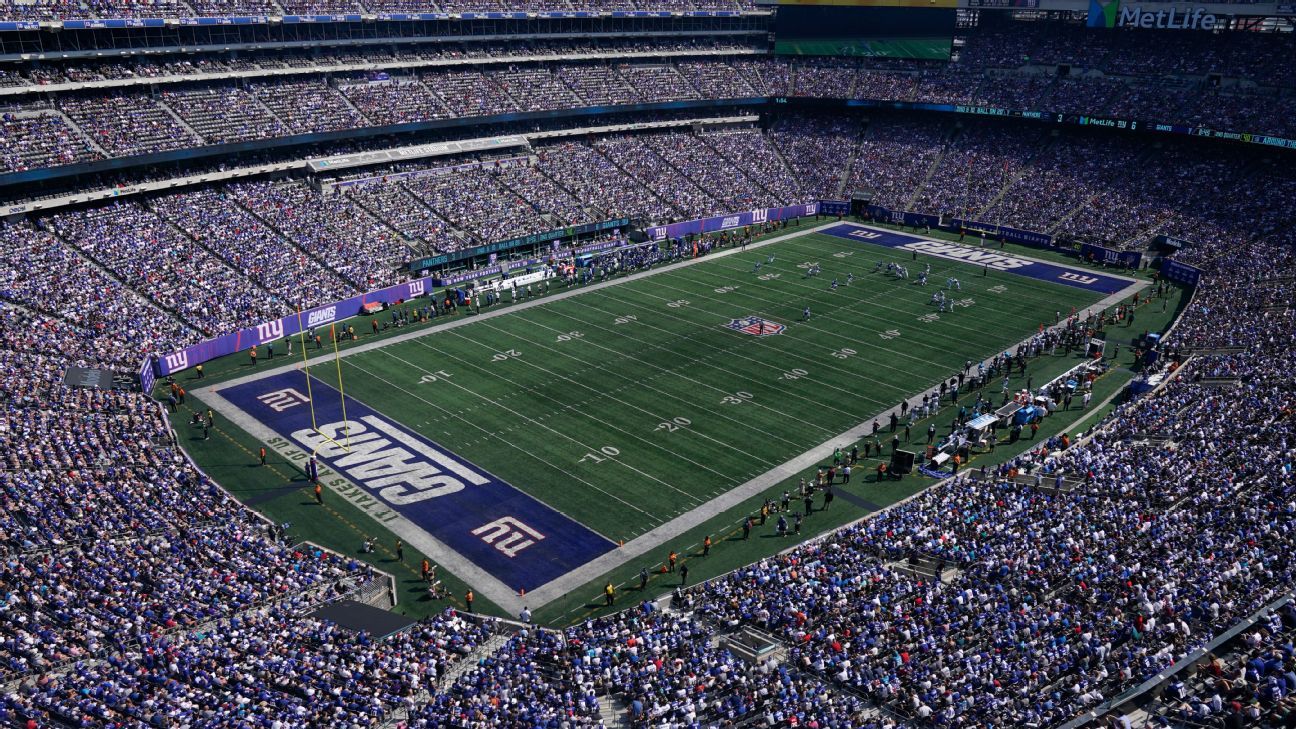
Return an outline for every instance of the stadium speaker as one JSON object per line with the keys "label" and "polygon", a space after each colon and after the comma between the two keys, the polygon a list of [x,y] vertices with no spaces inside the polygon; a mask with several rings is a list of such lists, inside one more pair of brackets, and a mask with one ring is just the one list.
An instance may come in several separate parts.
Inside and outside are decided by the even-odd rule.
{"label": "stadium speaker", "polygon": [[897,449],[893,452],[889,469],[890,473],[897,475],[904,475],[912,473],[916,456],[915,452],[906,451]]}

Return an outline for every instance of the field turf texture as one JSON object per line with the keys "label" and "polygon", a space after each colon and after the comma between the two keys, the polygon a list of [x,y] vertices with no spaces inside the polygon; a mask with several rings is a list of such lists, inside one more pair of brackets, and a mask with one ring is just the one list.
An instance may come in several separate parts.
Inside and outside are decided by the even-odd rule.
{"label": "field turf texture", "polygon": [[[951,262],[811,234],[673,270],[344,358],[341,366],[347,393],[614,541],[628,540],[812,448],[905,398],[930,388],[970,359],[977,361],[1013,345],[1045,323],[1098,299],[1086,291]],[[279,521],[293,521],[292,532],[352,555],[366,535],[380,536],[376,565],[398,574],[404,611],[416,616],[446,606],[422,597],[416,567],[420,556],[407,549],[405,564],[397,564],[381,527],[340,498],[317,507],[297,467],[275,457],[264,469],[253,461],[258,442],[234,427],[218,427],[211,441],[190,441],[183,411],[175,419],[183,443],[210,474],[244,500]],[[677,549],[691,564],[693,582],[790,546],[765,532],[745,543],[734,538],[737,521],[760,504],[724,512],[661,550]],[[876,484],[868,477],[876,461],[861,464],[850,487],[840,487],[833,512],[808,517],[803,538],[871,512],[931,483],[919,476]],[[538,618],[560,623],[590,614],[604,576],[591,573],[589,586],[536,612]],[[932,320],[931,294],[951,273],[962,280],[962,291],[950,294],[967,304]],[[781,334],[753,337],[725,325],[752,315],[786,326]],[[1059,355],[1031,363],[1036,384],[1079,361]],[[1178,290],[1166,313],[1140,313],[1140,328],[1161,329],[1178,308]],[[900,260],[912,269],[908,282],[872,270],[878,260]],[[237,357],[208,365],[213,379],[249,373]],[[1121,387],[1130,373],[1120,370],[1099,382],[1097,402]],[[635,600],[670,588],[676,576],[655,574],[647,594],[628,593]],[[629,563],[610,576],[619,584],[659,559]],[[689,557],[707,533],[718,543],[709,558]],[[913,277],[928,260],[933,268],[929,286],[915,286]],[[1070,422],[1065,413],[1044,424],[1053,433]],[[461,604],[463,586],[445,574],[455,596],[449,604]],[[948,408],[935,418],[943,434],[952,415]],[[804,264],[820,263],[822,274],[806,278]],[[925,440],[926,421],[913,429],[914,441]],[[994,453],[1000,460],[1030,444]],[[778,494],[793,484],[777,483],[768,492]],[[813,312],[808,322],[799,321],[806,305]],[[475,608],[494,608],[479,596]]]}

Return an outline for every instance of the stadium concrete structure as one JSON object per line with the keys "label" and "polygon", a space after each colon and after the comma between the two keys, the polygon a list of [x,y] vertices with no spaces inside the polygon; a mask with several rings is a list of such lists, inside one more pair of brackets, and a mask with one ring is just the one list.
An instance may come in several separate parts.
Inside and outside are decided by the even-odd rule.
{"label": "stadium concrete structure", "polygon": [[1296,719],[1293,323],[1296,310],[1296,41],[1291,4],[1055,0],[851,3],[887,29],[865,39],[792,27],[796,7],[737,0],[169,0],[78,2],[0,0],[0,545],[0,727],[614,727],[1292,726]]}

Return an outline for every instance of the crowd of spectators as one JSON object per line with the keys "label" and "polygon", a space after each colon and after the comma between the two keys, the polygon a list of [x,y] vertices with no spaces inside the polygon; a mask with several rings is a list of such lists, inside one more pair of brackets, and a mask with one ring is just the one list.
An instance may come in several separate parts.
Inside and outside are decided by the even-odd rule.
{"label": "crowd of spectators", "polygon": [[154,211],[244,276],[253,286],[280,301],[288,302],[292,311],[306,309],[361,293],[330,267],[320,265],[309,249],[298,246],[237,202],[237,198],[229,191],[213,189],[202,190],[160,197],[153,201]]}
{"label": "crowd of spectators", "polygon": [[315,133],[359,128],[370,125],[351,104],[327,82],[317,80],[294,82],[270,82],[254,84],[250,88],[255,97],[271,111],[282,123],[290,134]]}
{"label": "crowd of spectators", "polygon": [[701,139],[723,157],[732,169],[742,171],[754,186],[766,190],[773,205],[787,205],[807,202],[814,198],[801,189],[801,185],[779,153],[761,131],[753,129],[739,129],[703,135]]}
{"label": "crowd of spectators", "polygon": [[750,0],[586,0],[574,2],[559,0],[526,0],[522,2],[504,2],[500,0],[323,0],[92,0],[85,2],[66,0],[41,0],[34,2],[5,1],[0,7],[0,20],[56,20],[90,18],[166,18],[204,16],[307,14],[445,12],[453,13],[476,12],[534,12],[578,10],[600,12],[616,10],[664,10],[677,11],[700,10],[754,10],[756,5]]}
{"label": "crowd of spectators", "polygon": [[32,113],[20,115],[3,112],[0,116],[0,172],[17,172],[33,169],[71,164],[99,159],[101,155],[67,124],[65,117],[54,113]]}
{"label": "crowd of spectators", "polygon": [[[749,174],[750,170],[734,165],[719,154],[713,145],[708,145],[702,136],[690,133],[670,133],[644,136],[642,140],[670,166],[682,179],[691,182],[704,191],[711,200],[709,214],[714,215],[746,209],[776,207],[784,202],[771,194]],[[758,131],[752,131],[740,139],[735,138],[732,147],[751,146],[753,155],[760,155],[765,139]]]}
{"label": "crowd of spectators", "polygon": [[804,116],[791,115],[780,119],[771,132],[771,139],[801,183],[801,188],[815,199],[840,199],[844,191],[845,175],[844,163],[854,156],[862,125],[854,117]]}
{"label": "crowd of spectators", "polygon": [[[0,724],[44,726],[584,726],[623,710],[637,726],[745,725],[862,728],[1056,725],[1163,671],[1292,588],[1295,502],[1292,268],[1294,172],[1265,155],[1014,126],[875,114],[871,119],[785,115],[767,132],[750,128],[622,134],[538,144],[531,158],[438,169],[399,165],[402,176],[322,191],[298,179],[244,182],[0,223],[0,682]],[[494,626],[448,610],[384,640],[305,615],[372,576],[360,563],[282,540],[184,460],[158,404],[143,394],[66,388],[61,375],[72,364],[134,370],[141,357],[398,280],[407,258],[623,214],[658,222],[824,198],[867,188],[880,205],[962,215],[1133,249],[1164,233],[1192,241],[1175,257],[1204,267],[1206,278],[1163,346],[1163,388],[1121,405],[1082,442],[1039,446],[993,472],[950,479],[867,520],[702,585],[665,612],[646,604],[560,631],[526,628],[493,645]],[[479,72],[429,72],[391,83],[298,81],[120,95],[56,97],[56,106],[112,156],[360,126],[571,105],[775,93],[966,103],[1012,103],[1286,129],[1290,95],[1201,84],[1021,77],[989,80],[971,70],[1059,62],[1116,73],[1194,75],[1227,68],[1268,84],[1289,83],[1290,40],[1259,34],[1251,47],[1225,37],[1204,56],[1192,34],[1109,35],[1016,28],[973,33],[957,68],[895,62],[747,60],[605,65]],[[1295,612],[1287,608],[1247,632],[1232,655],[1205,658],[1194,681],[1173,681],[1152,721],[1193,727],[1250,725],[1291,716],[1296,679]],[[98,157],[56,113],[3,117],[0,162],[6,172]],[[106,2],[5,4],[10,17],[182,14],[180,5]],[[758,628],[784,644],[785,663],[747,663],[721,646],[737,628]],[[348,10],[349,0],[292,3],[187,1],[199,13]],[[64,68],[66,78],[107,78],[192,71],[147,62]],[[737,7],[726,0],[621,0],[605,7]],[[501,2],[456,0],[442,9],[502,9]],[[34,69],[23,78],[47,84],[59,76]]]}
{"label": "crowd of spectators", "polygon": [[685,220],[733,211],[720,209],[716,201],[689,176],[695,171],[677,171],[654,149],[667,147],[663,140],[651,145],[644,142],[656,135],[636,136],[610,136],[597,139],[592,145],[596,151],[631,178],[650,190],[652,194],[673,208],[671,217]]}
{"label": "crowd of spectators", "polygon": [[242,89],[231,87],[204,87],[194,90],[162,93],[161,99],[199,135],[209,143],[243,142],[285,136],[291,133],[256,97]]}
{"label": "crowd of spectators", "polygon": [[[24,588],[7,590],[9,613],[28,617],[1,625],[0,660],[16,687],[0,701],[0,717],[10,721],[181,723],[258,720],[364,726],[400,720],[410,727],[481,725],[597,725],[610,707],[638,724],[858,727],[1061,723],[1170,666],[1291,587],[1290,508],[1296,485],[1289,470],[1293,388],[1287,375],[1292,310],[1253,311],[1242,294],[1280,283],[1292,252],[1257,242],[1214,251],[1208,276],[1166,346],[1179,367],[1162,391],[1123,405],[1085,440],[1048,455],[1039,447],[994,472],[951,479],[872,518],[700,586],[665,612],[646,604],[560,631],[527,628],[481,650],[494,628],[448,611],[381,641],[302,615],[305,607],[363,578],[363,570],[336,557],[277,544],[223,495],[150,438],[165,428],[154,406],[138,395],[64,390],[50,374],[49,355],[1,349],[4,415],[12,430],[41,435],[42,447],[15,451],[6,463],[4,545],[12,555],[1,578]],[[1279,612],[1244,636],[1237,655],[1203,658],[1198,682],[1172,681],[1156,721],[1197,726],[1288,710],[1291,615]],[[741,626],[762,630],[786,644],[783,664],[740,661],[719,639]],[[1214,427],[1219,411],[1241,401],[1257,414],[1223,435]],[[94,504],[76,496],[92,488],[128,495],[146,487],[153,497]],[[36,479],[49,479],[65,498],[41,502],[26,491]],[[1235,376],[1235,391],[1204,385],[1201,377]],[[916,559],[937,563],[934,578],[908,568]],[[135,584],[144,573],[155,590],[108,589]],[[467,657],[472,665],[447,680],[449,665]],[[74,423],[49,415],[50,409],[79,411]],[[57,602],[31,586],[57,585]],[[41,514],[39,530],[19,514]],[[54,476],[74,469],[90,480]],[[1225,346],[1242,352],[1204,353]]]}
{"label": "crowd of spectators", "polygon": [[58,108],[111,156],[126,156],[198,146],[202,141],[167,110],[146,95],[117,94],[109,96],[86,95],[56,98]]}
{"label": "crowd of spectators", "polygon": [[1148,726],[1173,727],[1177,729],[1241,729],[1248,726],[1269,728],[1286,726],[1295,719],[1292,694],[1296,691],[1296,652],[1293,648],[1293,635],[1296,631],[1296,609],[1290,604],[1272,612],[1259,624],[1242,635],[1229,650],[1206,655],[1195,667],[1195,674],[1172,681],[1159,699],[1144,712]]}
{"label": "crowd of spectators", "polygon": [[[355,73],[331,80],[305,75],[295,80],[192,83],[154,95],[139,89],[58,93],[52,99],[65,116],[110,156],[124,156],[204,145],[452,118],[648,102],[790,95],[987,106],[1069,114],[1087,114],[1296,137],[1296,90],[1230,84],[1221,86],[1198,78],[1123,77],[988,71],[963,63],[878,63],[854,59],[738,57],[663,58],[651,63],[611,56],[610,60],[431,70],[408,69],[394,77],[362,77]],[[10,151],[0,161],[13,169],[68,164],[97,156],[61,116],[30,107],[29,113],[5,115],[1,129]],[[243,65],[273,69],[275,59],[252,59],[83,66],[40,66],[3,77],[4,83],[44,83],[61,78],[119,78],[233,69]],[[277,62],[289,66],[376,62],[364,56],[286,56]],[[525,46],[500,46],[500,54],[533,52]],[[660,52],[687,52],[687,47],[663,42]],[[579,47],[576,52],[588,53],[596,47]],[[715,45],[694,48],[713,52]],[[569,49],[546,47],[546,53]]]}
{"label": "crowd of spectators", "polygon": [[358,291],[367,291],[395,284],[401,279],[399,270],[416,251],[398,234],[362,207],[337,194],[330,197],[300,181],[252,182],[231,185],[230,192],[236,200],[309,255],[318,260]]}
{"label": "crowd of spectators", "polygon": [[[1293,572],[1291,440],[1296,389],[1291,382],[1290,249],[1242,234],[1250,200],[1277,200],[1293,186],[1290,170],[1223,152],[1147,145],[1025,132],[1000,126],[788,116],[769,133],[748,129],[620,135],[539,145],[532,159],[469,165],[323,193],[295,180],[242,183],[63,213],[36,224],[5,223],[0,297],[22,308],[0,308],[0,546],[8,558],[1,573],[0,670],[17,686],[0,699],[0,720],[87,724],[279,722],[285,725],[596,725],[610,701],[641,724],[859,727],[1057,724],[1162,671],[1290,588]],[[558,632],[527,629],[482,650],[491,628],[449,612],[381,641],[302,614],[366,578],[362,566],[314,550],[282,544],[182,459],[155,404],[138,394],[66,389],[59,373],[74,361],[126,366],[141,354],[393,280],[409,239],[490,241],[590,219],[591,207],[687,217],[797,200],[843,184],[877,187],[879,199],[950,211],[1037,216],[1049,227],[1116,243],[1159,230],[1195,239],[1185,257],[1205,267],[1207,278],[1165,345],[1177,367],[1163,390],[1122,405],[1085,442],[1037,448],[1010,464],[1030,475],[1015,479],[1005,470],[953,479],[856,525],[705,584],[664,614],[646,605]],[[1164,715],[1188,721],[1279,705],[1291,657],[1247,659],[1228,684],[1186,690]],[[761,629],[787,645],[784,665],[743,663],[716,640],[739,626]],[[1031,206],[1029,194],[1057,187],[1078,188],[1057,207]],[[1197,204],[1212,193],[1241,220],[1232,221]],[[1237,406],[1251,414],[1220,431],[1219,414]],[[453,679],[444,679],[450,664],[468,656],[473,664]],[[937,564],[934,578],[906,568],[915,560]],[[1281,213],[1264,210],[1265,227],[1282,228]],[[899,170],[888,188],[878,171]],[[1132,158],[1146,175],[1126,174]]]}
{"label": "crowd of spectators", "polygon": [[[76,261],[78,268],[93,268],[86,260],[101,266],[134,291],[146,297],[153,305],[141,307],[126,295],[117,298],[132,318],[149,313],[157,320],[166,321],[173,315],[185,323],[154,330],[177,333],[165,339],[170,347],[139,347],[138,352],[165,351],[192,337],[193,330],[211,337],[289,312],[285,302],[253,285],[246,277],[151,211],[136,203],[124,202],[88,210],[62,213],[51,217],[46,224],[74,249],[67,249],[67,259]],[[118,307],[87,309],[89,317]],[[38,233],[43,239],[56,240],[45,233]]]}
{"label": "crowd of spectators", "polygon": [[[985,477],[958,477],[835,535],[745,568],[701,588],[698,612],[726,626],[751,625],[777,634],[791,646],[794,666],[855,689],[919,724],[956,725],[963,723],[1055,724],[1091,708],[1167,668],[1271,600],[1289,592],[1293,533],[1286,521],[1295,484],[1289,467],[1294,389],[1283,374],[1291,361],[1281,333],[1292,324],[1290,308],[1258,314],[1239,298],[1290,262],[1292,253],[1265,244],[1233,245],[1217,260],[1209,288],[1199,289],[1169,347],[1246,347],[1244,354],[1201,354],[1183,366],[1163,391],[1120,407],[1090,440],[1048,456],[1039,449]],[[1214,426],[1216,415],[1236,401],[1261,409],[1266,414],[1222,437]],[[1205,386],[1197,380],[1226,373],[1240,377],[1234,391]],[[916,575],[906,567],[917,559],[936,564],[936,578]],[[1039,474],[1010,480],[1007,468]]]}
{"label": "crowd of spectators", "polygon": [[[871,190],[876,204],[892,209],[913,209],[928,212],[927,207],[910,205],[910,200],[920,192],[939,199],[943,205],[955,191],[942,189],[938,192],[927,192],[923,185],[932,167],[941,157],[949,130],[945,124],[928,120],[910,123],[893,120],[880,120],[870,124],[859,144],[850,169],[847,187],[851,190]],[[946,182],[964,182],[956,177],[959,173],[970,174],[969,168],[960,157],[950,156],[947,166],[954,171]]]}
{"label": "crowd of spectators", "polygon": [[[147,301],[146,296],[157,302],[157,289],[150,290],[148,279],[107,275],[74,249],[47,231],[25,222],[0,225],[0,255],[3,259],[0,275],[0,292],[6,300],[19,304],[32,311],[57,318],[93,336],[96,348],[103,348],[108,361],[138,360],[140,351],[159,350],[193,338],[194,331]],[[166,296],[179,290],[163,285],[162,295]]]}
{"label": "crowd of spectators", "polygon": [[340,86],[338,90],[369,120],[378,126],[427,121],[449,117],[453,115],[443,101],[428,89],[426,85],[416,80],[389,80],[371,83],[365,82]]}
{"label": "crowd of spectators", "polygon": [[566,141],[543,146],[537,150],[537,165],[541,171],[552,179],[560,181],[575,197],[586,205],[600,209],[607,218],[629,217],[657,221],[671,220],[679,214],[668,200],[658,196],[648,184],[636,180],[630,173],[618,166],[612,158],[602,153],[596,145],[583,142]]}

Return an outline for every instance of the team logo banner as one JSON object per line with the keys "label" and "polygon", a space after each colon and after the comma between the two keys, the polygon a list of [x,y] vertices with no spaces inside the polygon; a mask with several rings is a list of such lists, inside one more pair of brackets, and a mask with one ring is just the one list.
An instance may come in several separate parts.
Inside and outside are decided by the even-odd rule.
{"label": "team logo banner", "polygon": [[184,349],[162,355],[158,360],[156,376],[167,376],[184,369],[219,357],[269,343],[312,328],[329,324],[358,314],[366,304],[374,303],[395,304],[423,294],[432,286],[431,278],[423,278],[377,290],[255,325],[200,342]]}
{"label": "team logo banner", "polygon": [[780,334],[784,332],[787,327],[783,324],[752,315],[747,317],[730,320],[725,326],[730,329],[753,336],[767,336]]}
{"label": "team logo banner", "polygon": [[663,240],[669,238],[679,238],[687,235],[714,232],[767,222],[817,214],[818,206],[817,202],[808,204],[750,210],[734,214],[680,222],[644,229],[650,240]]}

